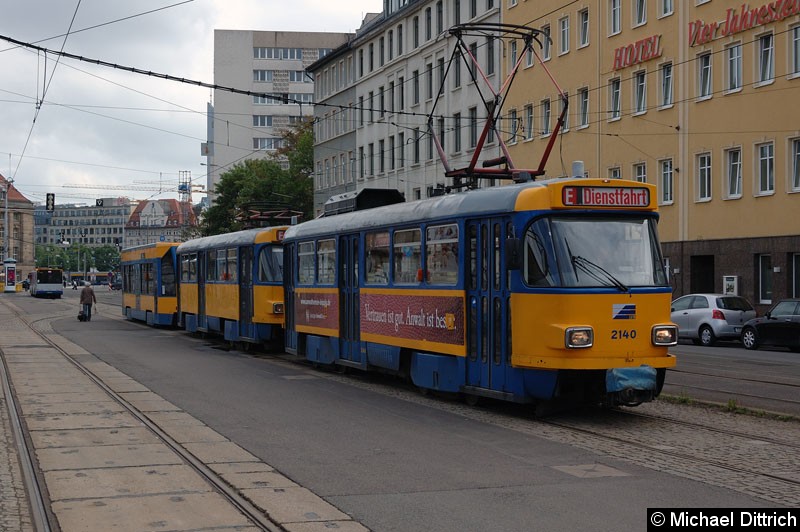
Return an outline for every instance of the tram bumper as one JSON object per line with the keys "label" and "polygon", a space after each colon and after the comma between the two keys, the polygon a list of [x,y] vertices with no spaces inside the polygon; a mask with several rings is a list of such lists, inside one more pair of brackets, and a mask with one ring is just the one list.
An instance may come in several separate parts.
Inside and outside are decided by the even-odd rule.
{"label": "tram bumper", "polygon": [[618,405],[635,406],[654,399],[660,391],[658,372],[653,366],[643,365],[638,367],[613,368],[606,371],[606,391],[608,400],[612,406]]}

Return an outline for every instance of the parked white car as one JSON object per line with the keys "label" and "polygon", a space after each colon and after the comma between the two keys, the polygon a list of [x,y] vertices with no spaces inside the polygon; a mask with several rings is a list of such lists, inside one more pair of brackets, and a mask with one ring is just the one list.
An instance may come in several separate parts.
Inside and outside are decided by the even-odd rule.
{"label": "parked white car", "polygon": [[758,315],[748,300],[740,296],[720,294],[689,294],[674,300],[671,305],[671,319],[678,327],[678,339],[690,339],[697,345],[711,346],[718,340],[740,340],[743,324]]}

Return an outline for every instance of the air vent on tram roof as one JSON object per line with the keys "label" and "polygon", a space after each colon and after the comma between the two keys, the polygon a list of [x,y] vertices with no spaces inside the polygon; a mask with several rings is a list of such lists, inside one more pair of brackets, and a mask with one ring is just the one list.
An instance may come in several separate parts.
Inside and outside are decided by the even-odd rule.
{"label": "air vent on tram roof", "polygon": [[355,192],[348,192],[330,197],[328,201],[324,204],[324,216],[331,216],[344,213],[398,203],[404,202],[405,198],[397,189],[385,189],[365,188]]}

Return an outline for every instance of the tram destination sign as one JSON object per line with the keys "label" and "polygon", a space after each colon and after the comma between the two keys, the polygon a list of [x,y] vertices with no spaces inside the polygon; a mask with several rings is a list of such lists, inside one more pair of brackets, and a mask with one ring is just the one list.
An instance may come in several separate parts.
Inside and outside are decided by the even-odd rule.
{"label": "tram destination sign", "polygon": [[650,207],[650,192],[647,188],[637,187],[606,187],[584,186],[569,186],[562,189],[562,200],[565,207]]}

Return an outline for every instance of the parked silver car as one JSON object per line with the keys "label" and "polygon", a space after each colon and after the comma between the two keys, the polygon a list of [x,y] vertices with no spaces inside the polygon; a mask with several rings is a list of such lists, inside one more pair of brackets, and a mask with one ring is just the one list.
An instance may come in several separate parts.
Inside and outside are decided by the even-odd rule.
{"label": "parked silver car", "polygon": [[755,309],[744,297],[720,294],[689,294],[674,300],[671,305],[671,320],[678,325],[678,335],[680,339],[690,339],[697,345],[712,346],[718,339],[733,340],[739,340],[743,324],[757,315]]}

